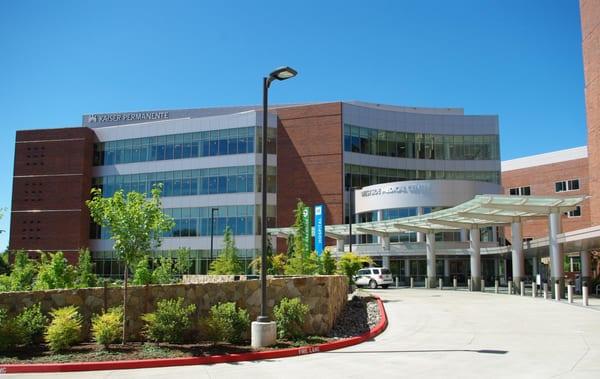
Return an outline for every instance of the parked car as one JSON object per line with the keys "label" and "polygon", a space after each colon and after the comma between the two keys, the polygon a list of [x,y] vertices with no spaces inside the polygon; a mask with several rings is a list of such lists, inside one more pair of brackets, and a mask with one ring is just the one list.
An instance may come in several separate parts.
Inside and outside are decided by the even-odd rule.
{"label": "parked car", "polygon": [[387,267],[379,268],[372,267],[360,269],[355,277],[355,283],[358,287],[363,286],[367,286],[372,289],[376,289],[380,285],[383,289],[388,288],[389,285],[393,284],[393,280],[391,272]]}

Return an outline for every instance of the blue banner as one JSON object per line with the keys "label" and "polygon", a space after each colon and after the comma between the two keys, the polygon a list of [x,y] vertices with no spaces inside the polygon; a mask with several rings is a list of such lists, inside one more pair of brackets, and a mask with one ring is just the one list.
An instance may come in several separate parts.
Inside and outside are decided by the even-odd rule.
{"label": "blue banner", "polygon": [[315,250],[319,256],[322,254],[324,248],[325,230],[325,210],[324,205],[320,204],[315,206],[314,211],[315,216],[314,229],[314,240]]}

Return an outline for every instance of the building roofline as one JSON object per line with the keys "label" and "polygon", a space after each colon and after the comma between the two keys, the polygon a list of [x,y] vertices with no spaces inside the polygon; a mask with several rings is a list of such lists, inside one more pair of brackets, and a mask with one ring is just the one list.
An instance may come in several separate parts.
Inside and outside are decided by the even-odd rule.
{"label": "building roofline", "polygon": [[586,158],[588,157],[587,146],[578,147],[561,150],[529,156],[503,161],[501,163],[501,171],[503,172],[551,164]]}

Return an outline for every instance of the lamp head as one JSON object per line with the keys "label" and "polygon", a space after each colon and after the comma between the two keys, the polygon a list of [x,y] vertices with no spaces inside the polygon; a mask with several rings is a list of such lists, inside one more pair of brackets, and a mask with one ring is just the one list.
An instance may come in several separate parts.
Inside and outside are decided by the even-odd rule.
{"label": "lamp head", "polygon": [[284,66],[286,67],[282,67],[278,68],[270,73],[267,81],[267,85],[271,85],[269,84],[274,80],[280,80],[280,81],[289,79],[297,75],[297,71],[292,68],[288,66]]}

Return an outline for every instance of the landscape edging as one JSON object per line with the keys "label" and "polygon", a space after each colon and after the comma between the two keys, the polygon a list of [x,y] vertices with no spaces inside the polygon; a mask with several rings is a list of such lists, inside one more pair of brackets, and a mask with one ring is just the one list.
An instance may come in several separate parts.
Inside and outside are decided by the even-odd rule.
{"label": "landscape edging", "polygon": [[237,354],[219,355],[203,357],[188,357],[133,360],[90,362],[54,363],[12,364],[0,364],[0,373],[37,373],[112,370],[163,367],[207,364],[226,363],[298,356],[333,350],[358,344],[377,336],[384,331],[388,324],[387,316],[381,298],[376,297],[380,315],[380,320],[377,325],[361,335],[315,345],[311,345],[295,348],[261,351]]}

